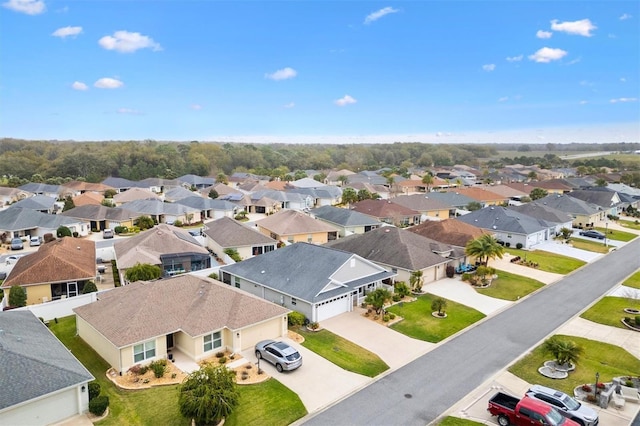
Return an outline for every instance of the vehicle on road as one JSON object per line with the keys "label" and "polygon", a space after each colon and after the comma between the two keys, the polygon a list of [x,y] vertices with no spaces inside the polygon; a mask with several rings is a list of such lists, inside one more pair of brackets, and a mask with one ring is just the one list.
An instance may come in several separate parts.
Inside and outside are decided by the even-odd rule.
{"label": "vehicle on road", "polygon": [[302,364],[302,358],[299,352],[294,348],[284,342],[269,340],[259,341],[255,346],[255,354],[258,359],[264,359],[274,365],[279,372],[285,370],[290,371],[299,368]]}
{"label": "vehicle on road", "polygon": [[511,425],[518,426],[540,425],[559,426],[577,426],[579,424],[563,416],[553,407],[543,402],[527,396],[521,399],[498,391],[489,401],[487,410],[494,416],[497,416],[497,421],[500,426],[507,426]]}
{"label": "vehicle on road", "polygon": [[103,239],[109,239],[114,238],[114,233],[112,229],[108,228],[107,228],[103,230]]}
{"label": "vehicle on road", "polygon": [[41,237],[37,236],[31,236],[29,242],[30,247],[39,246],[41,245],[42,241]]}
{"label": "vehicle on road", "polygon": [[594,230],[584,230],[579,232],[579,235],[588,237],[593,238],[602,239],[606,238],[604,234],[598,231]]}
{"label": "vehicle on road", "polygon": [[7,265],[14,264],[18,261],[18,259],[24,256],[25,255],[9,255],[5,260]]}
{"label": "vehicle on road", "polygon": [[599,421],[598,415],[596,411],[584,404],[582,404],[568,395],[560,391],[540,385],[534,385],[525,393],[528,397],[540,400],[556,408],[560,414],[573,420],[583,426],[594,426],[598,425]]}
{"label": "vehicle on road", "polygon": [[19,238],[13,238],[11,241],[11,250],[21,250],[24,248],[23,241]]}

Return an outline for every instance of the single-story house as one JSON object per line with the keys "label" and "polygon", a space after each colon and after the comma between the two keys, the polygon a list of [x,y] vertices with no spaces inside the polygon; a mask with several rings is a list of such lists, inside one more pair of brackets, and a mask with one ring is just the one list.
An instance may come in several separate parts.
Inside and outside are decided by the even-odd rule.
{"label": "single-story house", "polygon": [[184,186],[189,188],[193,188],[200,189],[216,184],[216,179],[213,177],[203,177],[196,175],[192,174],[188,174],[178,177],[176,180],[180,182]]}
{"label": "single-story house", "polygon": [[45,425],[56,424],[88,411],[89,399],[88,384],[94,377],[30,310],[0,312],[0,400],[0,424],[16,426]]}
{"label": "single-story house", "polygon": [[413,227],[407,228],[407,230],[427,238],[443,243],[465,248],[469,241],[476,239],[488,232],[480,228],[458,220],[454,218],[441,221],[427,221]]}
{"label": "single-story house", "polygon": [[360,213],[368,215],[377,219],[382,222],[397,226],[411,226],[420,223],[421,219],[421,215],[418,211],[393,203],[389,200],[373,199],[368,199],[352,204],[351,209]]}
{"label": "single-story house", "polygon": [[[201,213],[199,209],[190,207],[183,204],[173,203],[165,203],[158,199],[147,199],[132,201],[121,205],[122,208],[132,211],[141,215],[145,215],[149,216],[157,223],[166,223],[170,225],[180,220],[183,224],[197,223],[202,221]],[[131,189],[126,192],[131,192]]]}
{"label": "single-story house", "polygon": [[551,224],[507,208],[498,206],[488,206],[457,218],[461,221],[483,229],[495,235],[496,239],[503,242],[506,246],[515,247],[520,243],[524,249],[529,249],[552,238],[555,234],[555,224]]}
{"label": "single-story house", "polygon": [[310,215],[315,218],[331,225],[339,229],[339,237],[343,237],[354,234],[361,234],[372,230],[382,226],[382,222],[368,215],[363,214],[353,210],[331,206],[324,206],[310,210]]}
{"label": "single-story house", "polygon": [[260,220],[255,222],[260,232],[272,238],[286,243],[307,242],[317,244],[324,244],[328,241],[337,239],[338,233],[338,228],[319,220],[314,219],[306,214],[298,211],[286,209]]}
{"label": "single-story house", "polygon": [[16,202],[29,197],[33,195],[33,194],[27,191],[21,190],[17,188],[4,187],[0,186],[0,207],[10,205]]}
{"label": "single-story house", "polygon": [[382,227],[361,235],[353,235],[328,244],[327,247],[346,251],[360,256],[397,274],[395,281],[403,281],[408,284],[413,271],[421,271],[423,275],[424,284],[445,278],[447,264],[455,267],[466,260],[464,249],[439,242],[429,238],[395,227]]}
{"label": "single-story house", "polygon": [[569,214],[553,208],[537,201],[533,201],[531,202],[525,203],[519,206],[510,206],[509,209],[525,214],[529,216],[546,222],[554,226],[554,231],[555,235],[560,235],[563,228],[571,229],[572,225],[573,217]]}
{"label": "single-story house", "polygon": [[233,217],[239,208],[231,202],[219,199],[204,198],[198,195],[192,195],[192,196],[180,199],[176,201],[176,204],[180,204],[187,207],[200,210],[200,216],[202,220],[209,219],[216,219],[224,217]]}
{"label": "single-story house", "polygon": [[422,193],[424,194],[402,195],[392,198],[390,202],[398,204],[421,213],[421,222],[428,220],[441,220],[448,219],[452,208],[452,206],[441,201],[431,197],[431,193]]}
{"label": "single-story house", "polygon": [[94,241],[69,237],[64,237],[51,242],[42,244],[36,252],[27,256],[20,257],[11,271],[0,287],[8,294],[13,285],[19,285],[27,291],[27,305],[38,304],[69,297],[74,297],[81,294],[87,282],[95,280],[96,276],[96,253]]}
{"label": "single-story house", "polygon": [[57,229],[62,225],[70,229],[72,233],[77,231],[79,236],[86,236],[89,232],[89,227],[81,220],[75,218],[58,215],[45,214],[31,209],[13,206],[0,212],[0,233],[3,240],[33,236],[43,236],[48,233],[52,233],[55,237]]}
{"label": "single-story house", "polygon": [[220,270],[223,282],[278,304],[288,309],[302,312],[311,322],[319,322],[345,312],[351,311],[362,303],[368,293],[384,285],[383,281],[388,280],[396,274],[357,255],[323,246],[305,243],[298,243],[231,265],[223,266]]}
{"label": "single-story house", "polygon": [[225,249],[235,249],[243,260],[251,257],[275,250],[277,247],[277,241],[259,232],[254,228],[250,228],[231,218],[227,217],[223,217],[207,223],[204,233],[206,236],[206,246],[220,257],[222,257]]}
{"label": "single-story house", "polygon": [[164,277],[204,269],[211,267],[211,257],[207,249],[201,246],[188,232],[166,224],[160,224],[133,237],[119,240],[114,243],[115,258],[121,281],[126,284],[125,271],[138,263],[156,265],[162,268]]}
{"label": "single-story house", "polygon": [[484,207],[487,206],[497,205],[501,205],[507,203],[509,198],[505,196],[497,194],[488,189],[484,187],[469,187],[467,188],[458,188],[449,190],[469,197],[473,199]]}
{"label": "single-story house", "polygon": [[606,220],[607,212],[600,207],[596,205],[565,194],[550,194],[544,197],[535,201],[553,208],[569,214],[573,217],[572,226],[578,228],[588,228],[596,226]]}
{"label": "single-story house", "polygon": [[133,187],[124,192],[120,192],[113,196],[113,201],[116,206],[120,206],[126,203],[137,201],[150,200],[161,200],[161,197],[157,194],[148,189]]}
{"label": "single-story house", "polygon": [[339,170],[332,170],[327,173],[325,178],[324,183],[328,185],[338,185],[342,186],[346,181],[349,175],[354,175],[355,172],[345,169]]}
{"label": "single-story house", "polygon": [[118,226],[132,227],[135,219],[141,216],[140,214],[120,207],[115,208],[101,205],[83,205],[68,210],[59,214],[62,216],[78,219],[86,223],[89,228],[95,232],[104,230],[108,228],[113,229]]}
{"label": "single-story house", "polygon": [[181,186],[169,189],[164,193],[164,201],[169,202],[175,202],[182,199],[195,196],[202,198],[199,194]]}
{"label": "single-story house", "polygon": [[18,189],[24,191],[37,195],[42,195],[57,199],[59,196],[62,189],[60,185],[54,185],[42,183],[31,183],[31,182],[20,186]]}
{"label": "single-story house", "polygon": [[35,195],[35,196],[26,198],[16,202],[9,207],[12,208],[20,208],[29,209],[43,213],[53,214],[58,211],[61,207],[57,203],[57,198],[51,197],[44,195]]}
{"label": "single-story house", "polygon": [[138,282],[101,293],[97,301],[74,309],[78,335],[117,371],[122,374],[135,364],[147,364],[155,360],[170,358],[175,352],[179,352],[195,362],[214,356],[216,352],[227,350],[237,352],[253,347],[258,341],[279,338],[287,335],[287,316],[290,310],[208,278],[186,275],[150,282]]}
{"label": "single-story house", "polygon": [[607,215],[617,216],[621,213],[622,201],[618,193],[615,191],[605,189],[583,190],[574,190],[567,194],[567,195],[598,206],[605,210]]}
{"label": "single-story house", "polygon": [[[77,195],[72,198],[73,204],[77,207],[85,205],[102,205],[105,198],[104,196],[98,193],[92,192],[84,192],[84,193]],[[108,201],[112,203],[112,200]]]}
{"label": "single-story house", "polygon": [[311,207],[329,206],[341,203],[342,189],[336,186],[323,186],[318,188],[296,188],[287,190],[288,193],[295,193],[308,196],[312,199]]}
{"label": "single-story house", "polygon": [[104,184],[100,183],[92,183],[84,181],[80,181],[74,180],[60,185],[61,189],[61,195],[63,196],[70,195],[74,197],[88,192],[103,195],[109,189],[113,190],[114,188]]}

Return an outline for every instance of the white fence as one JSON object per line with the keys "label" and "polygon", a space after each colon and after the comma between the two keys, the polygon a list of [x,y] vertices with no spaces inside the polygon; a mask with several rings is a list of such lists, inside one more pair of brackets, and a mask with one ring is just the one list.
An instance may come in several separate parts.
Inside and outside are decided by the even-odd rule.
{"label": "white fence", "polygon": [[96,301],[103,291],[75,296],[70,298],[52,301],[40,304],[30,305],[13,310],[28,310],[32,311],[34,315],[47,321],[72,315],[74,314],[73,309]]}

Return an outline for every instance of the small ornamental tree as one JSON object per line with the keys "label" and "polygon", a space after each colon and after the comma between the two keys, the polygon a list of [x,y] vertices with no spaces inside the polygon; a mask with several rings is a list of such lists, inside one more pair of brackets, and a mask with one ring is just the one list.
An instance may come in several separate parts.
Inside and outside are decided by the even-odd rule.
{"label": "small ornamental tree", "polygon": [[206,364],[186,377],[179,389],[179,397],[178,401],[180,412],[183,416],[194,421],[197,426],[218,424],[223,418],[227,418],[239,404],[239,394],[236,388],[235,377],[235,372],[229,369],[224,365],[218,365]]}
{"label": "small ornamental tree", "polygon": [[64,205],[62,210],[63,212],[75,208],[75,205],[71,196],[67,196],[64,201]]}
{"label": "small ornamental tree", "polygon": [[84,286],[82,292],[82,294],[86,294],[99,291],[98,290],[97,287],[94,281],[88,281]]}
{"label": "small ornamental tree", "polygon": [[125,277],[129,282],[154,280],[160,278],[162,275],[162,270],[159,266],[148,264],[135,263],[137,264],[126,270]]}
{"label": "small ornamental tree", "polygon": [[530,192],[529,197],[534,201],[545,197],[548,195],[548,191],[542,188],[535,188]]}
{"label": "small ornamental tree", "polygon": [[548,353],[554,356],[557,364],[560,366],[567,364],[575,364],[579,359],[583,351],[582,347],[578,346],[574,341],[562,339],[554,336],[544,341],[542,348],[544,352]]}
{"label": "small ornamental tree", "polygon": [[151,217],[147,216],[140,216],[135,223],[135,225],[139,227],[142,230],[150,229],[154,227],[155,223]]}
{"label": "small ornamental tree", "polygon": [[24,288],[18,285],[15,285],[10,288],[9,301],[9,306],[14,307],[22,307],[26,306],[27,296]]}
{"label": "small ornamental tree", "polygon": [[440,316],[444,316],[444,309],[445,309],[447,305],[447,301],[444,299],[440,297],[436,298],[432,301],[431,308],[433,311],[437,311],[437,315]]}
{"label": "small ornamental tree", "polygon": [[390,291],[384,288],[380,287],[375,290],[367,295],[365,299],[365,303],[369,304],[375,309],[377,314],[379,314],[383,308],[385,304],[393,297]]}
{"label": "small ornamental tree", "polygon": [[211,189],[208,194],[208,197],[212,199],[217,199],[219,197],[219,193],[214,189]]}
{"label": "small ornamental tree", "polygon": [[71,237],[72,235],[72,231],[68,228],[65,226],[61,226],[57,228],[56,233],[58,238],[67,237]]}
{"label": "small ornamental tree", "polygon": [[423,272],[419,270],[417,270],[412,272],[410,278],[410,282],[411,290],[416,293],[421,293],[423,284],[424,283]]}

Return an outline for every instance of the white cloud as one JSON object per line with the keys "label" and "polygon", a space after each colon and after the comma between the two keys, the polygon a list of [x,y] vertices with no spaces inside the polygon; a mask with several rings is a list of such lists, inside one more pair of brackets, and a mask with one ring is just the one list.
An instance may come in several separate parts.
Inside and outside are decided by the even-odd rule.
{"label": "white cloud", "polygon": [[571,21],[560,22],[557,20],[551,20],[551,28],[553,31],[564,32],[568,34],[585,36],[586,37],[592,37],[591,31],[592,31],[598,28],[591,23],[590,19],[583,19],[576,21],[569,22]]}
{"label": "white cloud", "polygon": [[499,97],[498,102],[506,102],[509,98],[506,96],[500,98]]}
{"label": "white cloud", "polygon": [[4,7],[13,11],[23,13],[30,15],[35,15],[40,14],[45,12],[46,8],[44,1],[40,0],[10,0],[2,4]]}
{"label": "white cloud", "polygon": [[523,59],[523,55],[522,54],[517,56],[508,57],[505,59],[509,62],[518,62],[522,60]]}
{"label": "white cloud", "polygon": [[485,71],[490,72],[495,70],[496,66],[495,64],[486,64],[482,66],[482,69]]}
{"label": "white cloud", "polygon": [[593,87],[594,85],[594,83],[586,80],[583,80],[578,83],[582,86]]}
{"label": "white cloud", "polygon": [[127,108],[120,108],[115,111],[119,114],[136,115],[142,115],[143,113],[141,111],[133,109]]}
{"label": "white cloud", "polygon": [[282,106],[285,107],[283,108],[290,109],[295,107],[295,103],[294,102],[290,102]]}
{"label": "white cloud", "polygon": [[568,52],[558,48],[543,47],[530,56],[529,54],[529,59],[539,63],[548,63],[552,61],[560,59],[567,55]]}
{"label": "white cloud", "polygon": [[273,73],[269,74],[269,73],[265,74],[265,78],[277,81],[282,80],[293,78],[297,76],[297,72],[296,70],[289,67],[285,67],[285,68],[278,70]]}
{"label": "white cloud", "polygon": [[83,91],[84,91],[88,90],[88,86],[84,83],[83,82],[75,81],[71,86],[74,90]]}
{"label": "white cloud", "polygon": [[632,18],[632,15],[625,13],[618,18],[621,20],[627,20]]}
{"label": "white cloud", "polygon": [[162,50],[161,46],[149,37],[136,32],[121,31],[117,31],[111,36],[103,36],[98,42],[100,46],[107,50],[114,50],[123,53],[131,53],[144,48],[149,48],[155,51]]}
{"label": "white cloud", "polygon": [[588,101],[584,100],[582,100],[581,102],[580,100],[580,105],[583,105],[588,104]]}
{"label": "white cloud", "polygon": [[191,106],[189,107],[193,110],[197,111],[202,110],[203,106],[199,104],[194,104],[190,105]]}
{"label": "white cloud", "polygon": [[567,65],[573,65],[580,62],[581,61],[581,57],[579,57],[577,58],[572,60],[568,62],[567,61]]}
{"label": "white cloud", "polygon": [[391,7],[386,7],[374,12],[373,12],[366,16],[365,21],[364,19],[364,24],[370,24],[383,17],[389,14],[396,13],[400,10],[396,9],[395,9]]}
{"label": "white cloud", "polygon": [[114,89],[122,87],[125,84],[121,81],[113,78],[99,78],[94,84],[95,88],[108,89]]}
{"label": "white cloud", "polygon": [[358,101],[349,95],[345,95],[345,96],[341,98],[334,101],[336,105],[341,106],[345,106],[350,104],[354,104]]}
{"label": "white cloud", "polygon": [[52,33],[52,36],[63,38],[65,38],[71,36],[75,36],[82,33],[82,27],[78,26],[73,27],[69,26],[65,27],[63,27],[58,29]]}
{"label": "white cloud", "polygon": [[620,103],[635,102],[639,99],[635,98],[629,98],[621,97],[623,98],[612,99],[611,98],[610,103]]}
{"label": "white cloud", "polygon": [[542,39],[548,39],[552,37],[553,33],[548,31],[538,30],[536,33],[536,37]]}
{"label": "white cloud", "polygon": [[626,81],[626,78],[623,77],[618,80],[622,83],[626,83],[627,79]]}

